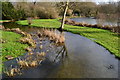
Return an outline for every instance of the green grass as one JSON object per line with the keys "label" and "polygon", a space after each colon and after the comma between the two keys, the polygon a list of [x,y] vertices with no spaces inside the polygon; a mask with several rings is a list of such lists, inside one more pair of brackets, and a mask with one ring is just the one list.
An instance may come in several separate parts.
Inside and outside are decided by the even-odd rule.
{"label": "green grass", "polygon": [[11,32],[0,30],[0,39],[6,40],[5,41],[5,43],[0,44],[0,49],[1,47],[2,54],[0,54],[0,61],[3,61],[1,62],[0,63],[0,75],[2,71],[2,67],[5,68],[2,66],[5,66],[1,63],[8,60],[5,59],[5,56],[10,55],[14,57],[19,57],[17,56],[24,55],[22,54],[26,52],[24,49],[29,46],[26,44],[20,44],[22,43],[18,42],[19,40],[22,36],[19,34],[12,32]]}
{"label": "green grass", "polygon": [[[120,54],[117,52],[119,51],[118,40],[120,37],[120,36],[119,36],[115,33],[111,32],[107,30],[100,29],[87,27],[83,27],[77,26],[67,25],[65,24],[64,28],[65,26],[64,30],[74,33],[79,34],[88,38],[103,46],[107,49],[117,57],[119,57],[120,59]],[[52,28],[59,28],[60,26],[60,21],[59,23],[58,19],[34,19],[36,20],[32,20],[32,24],[31,26],[39,27]],[[17,21],[18,24],[24,25],[28,25],[27,20],[23,20],[21,21]]]}
{"label": "green grass", "polygon": [[14,57],[17,57],[23,54],[24,52],[25,54],[25,50],[24,49],[29,46],[27,44],[23,44],[19,42],[19,40],[22,36],[19,34],[17,34],[13,32],[4,31],[0,30],[0,33],[2,33],[2,39],[5,40],[5,43],[2,43],[2,56],[1,55],[0,57],[2,57],[2,59],[3,62],[6,61],[5,56],[10,55]]}

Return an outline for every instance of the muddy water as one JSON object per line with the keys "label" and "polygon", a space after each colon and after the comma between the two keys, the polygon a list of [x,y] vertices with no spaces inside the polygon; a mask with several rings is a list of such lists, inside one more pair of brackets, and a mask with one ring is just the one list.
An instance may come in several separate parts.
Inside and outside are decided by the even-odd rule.
{"label": "muddy water", "polygon": [[[104,48],[101,46],[86,38],[82,36],[68,32],[64,32],[65,36],[65,45],[68,55],[61,59],[55,62],[53,60],[55,59],[56,53],[54,53],[54,50],[56,50],[56,48],[51,49],[49,53],[46,57],[46,60],[41,63],[42,64],[34,68],[31,68],[23,70],[23,74],[15,77],[20,78],[117,78],[118,76],[118,62],[119,60],[117,59]],[[18,25],[11,23],[7,23],[6,25],[5,23],[5,27],[18,27],[25,31],[30,33],[34,33],[41,28],[35,28],[24,26],[22,27]],[[13,63],[15,64],[15,61],[11,61],[13,60],[5,62],[6,65]],[[45,44],[49,43],[47,40],[44,42]],[[7,77],[4,74],[3,73],[3,78]],[[39,49],[35,49],[38,50],[39,52]],[[59,46],[58,49],[60,48]],[[16,26],[13,26],[14,25]],[[38,44],[39,46],[39,43]],[[46,50],[46,47],[45,48]]]}

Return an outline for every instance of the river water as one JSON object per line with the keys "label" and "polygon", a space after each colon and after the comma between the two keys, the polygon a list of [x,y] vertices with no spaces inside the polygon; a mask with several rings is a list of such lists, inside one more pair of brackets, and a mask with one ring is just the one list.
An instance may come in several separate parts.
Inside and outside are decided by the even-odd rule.
{"label": "river water", "polygon": [[[44,61],[43,61],[41,65],[34,68],[30,68],[23,71],[25,73],[14,77],[17,78],[118,78],[118,64],[119,60],[115,58],[115,56],[111,54],[111,53],[101,46],[90,40],[85,37],[75,34],[68,32],[64,32],[65,36],[65,44],[68,56],[64,57],[63,59],[56,63],[51,60],[51,59],[55,57],[56,54],[52,52],[48,54],[47,59]],[[36,32],[34,31],[41,29],[39,28],[25,26],[21,26],[14,23],[6,23],[3,25],[7,28],[11,28],[18,27],[22,29],[24,31],[31,33]],[[14,60],[11,60],[4,63],[6,65],[10,64],[14,62]],[[5,74],[3,74],[3,78],[6,78]]]}
{"label": "river water", "polygon": [[99,24],[112,26],[117,26],[117,21],[115,21],[113,22],[114,21],[110,22],[111,21],[102,20],[98,19],[100,20],[97,19],[87,18],[69,18],[72,20],[76,22],[80,22],[90,24]]}

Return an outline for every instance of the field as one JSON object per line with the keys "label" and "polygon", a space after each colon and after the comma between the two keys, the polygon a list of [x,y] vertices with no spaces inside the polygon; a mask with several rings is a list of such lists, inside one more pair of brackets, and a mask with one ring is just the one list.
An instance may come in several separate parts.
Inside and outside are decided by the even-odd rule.
{"label": "field", "polygon": [[21,55],[26,52],[24,49],[29,46],[27,44],[23,44],[19,42],[19,40],[22,36],[19,34],[17,34],[13,32],[4,31],[0,30],[0,33],[2,33],[2,40],[6,42],[2,43],[2,56],[1,57],[3,62],[6,61],[5,56],[9,55],[13,57],[17,57]]}

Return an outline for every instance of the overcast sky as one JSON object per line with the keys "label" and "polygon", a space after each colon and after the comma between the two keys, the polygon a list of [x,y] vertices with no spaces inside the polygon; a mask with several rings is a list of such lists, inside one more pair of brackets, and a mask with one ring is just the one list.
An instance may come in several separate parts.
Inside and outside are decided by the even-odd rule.
{"label": "overcast sky", "polygon": [[[40,2],[55,2],[53,1],[57,2],[62,1],[68,1],[66,0],[8,0],[11,2],[23,2],[24,1],[31,2],[35,1]],[[100,2],[110,2],[108,1],[112,2],[116,2],[120,1],[120,0],[70,0],[70,1],[83,2],[97,2],[95,3]],[[0,0],[1,1],[7,1],[5,0]]]}

